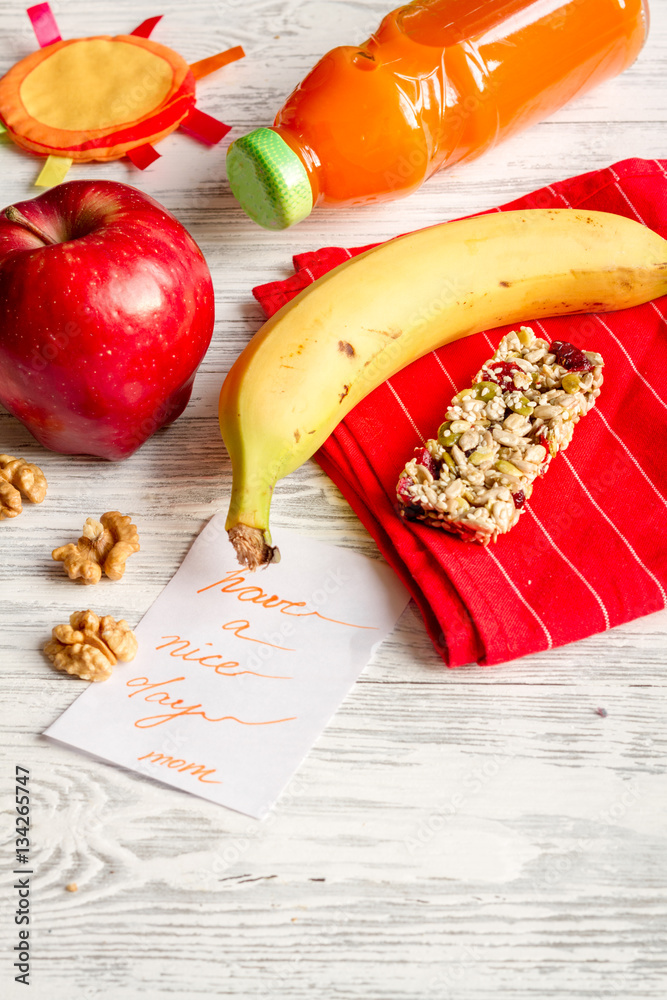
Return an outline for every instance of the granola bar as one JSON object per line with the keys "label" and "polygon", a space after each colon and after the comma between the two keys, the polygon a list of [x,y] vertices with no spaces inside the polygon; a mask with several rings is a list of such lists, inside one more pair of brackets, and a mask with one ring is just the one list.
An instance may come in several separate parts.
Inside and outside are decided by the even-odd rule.
{"label": "granola bar", "polygon": [[603,381],[601,356],[594,352],[583,352],[568,342],[551,342],[536,337],[531,328],[523,327],[504,336],[494,356],[481,367],[471,386],[454,396],[436,438],[427,441],[406,465],[396,485],[400,516],[447,530],[466,540],[486,545],[508,531],[518,522],[536,479],[544,475],[553,457],[570,443],[576,422],[594,406]]}

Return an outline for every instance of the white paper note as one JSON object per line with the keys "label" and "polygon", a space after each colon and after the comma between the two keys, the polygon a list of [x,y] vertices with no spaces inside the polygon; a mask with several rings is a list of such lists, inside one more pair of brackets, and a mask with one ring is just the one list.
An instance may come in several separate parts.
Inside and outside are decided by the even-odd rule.
{"label": "white paper note", "polygon": [[140,649],[132,663],[119,663],[109,681],[91,685],[45,733],[51,738],[260,819],[267,812],[368,661],[374,647],[389,633],[409,600],[407,591],[385,563],[284,530],[280,531],[281,562],[254,574],[240,567],[224,530],[224,514],[215,515],[197,538],[177,573],[135,629]]}

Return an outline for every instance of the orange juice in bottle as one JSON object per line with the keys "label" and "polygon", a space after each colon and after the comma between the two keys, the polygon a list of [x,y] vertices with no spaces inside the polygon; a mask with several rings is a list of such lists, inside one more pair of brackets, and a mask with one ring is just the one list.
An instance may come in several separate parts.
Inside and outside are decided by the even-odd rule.
{"label": "orange juice in bottle", "polygon": [[629,67],[639,53],[648,32],[648,0],[418,0],[388,13],[374,34],[360,46],[340,46],[326,54],[287,99],[271,128],[260,128],[232,143],[227,157],[231,189],[248,215],[266,228],[283,229],[306,217],[316,204],[365,204],[408,195],[437,169],[476,157],[505,137],[548,116],[576,96]]}

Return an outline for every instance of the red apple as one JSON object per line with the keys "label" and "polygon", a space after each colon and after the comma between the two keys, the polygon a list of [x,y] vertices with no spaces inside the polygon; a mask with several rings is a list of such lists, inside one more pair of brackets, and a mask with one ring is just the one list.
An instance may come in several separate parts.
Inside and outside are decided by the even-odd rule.
{"label": "red apple", "polygon": [[214,321],[214,299],[210,272],[201,251],[183,226],[155,200],[131,187],[117,182],[79,180],[59,185],[36,198],[11,206],[0,213],[0,402],[23,423],[46,448],[69,454],[91,454],[115,461],[131,455],[155,430],[179,417],[189,399],[195,373],[210,342]]}

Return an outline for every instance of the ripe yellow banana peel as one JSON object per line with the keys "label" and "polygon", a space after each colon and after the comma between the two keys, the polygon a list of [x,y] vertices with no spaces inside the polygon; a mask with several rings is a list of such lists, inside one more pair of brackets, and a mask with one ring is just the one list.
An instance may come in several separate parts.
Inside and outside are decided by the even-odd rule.
{"label": "ripe yellow banana peel", "polygon": [[269,535],[269,511],[274,484],[310,458],[344,417],[363,398],[394,373],[430,351],[452,341],[500,325],[572,313],[611,311],[634,306],[667,293],[667,242],[645,226],[616,214],[570,209],[538,209],[484,215],[431,227],[390,241],[338,266],[299,294],[263,325],[233,365],[221,389],[219,412],[222,435],[233,465],[233,487],[226,527],[240,562],[252,570],[278,557]]}

